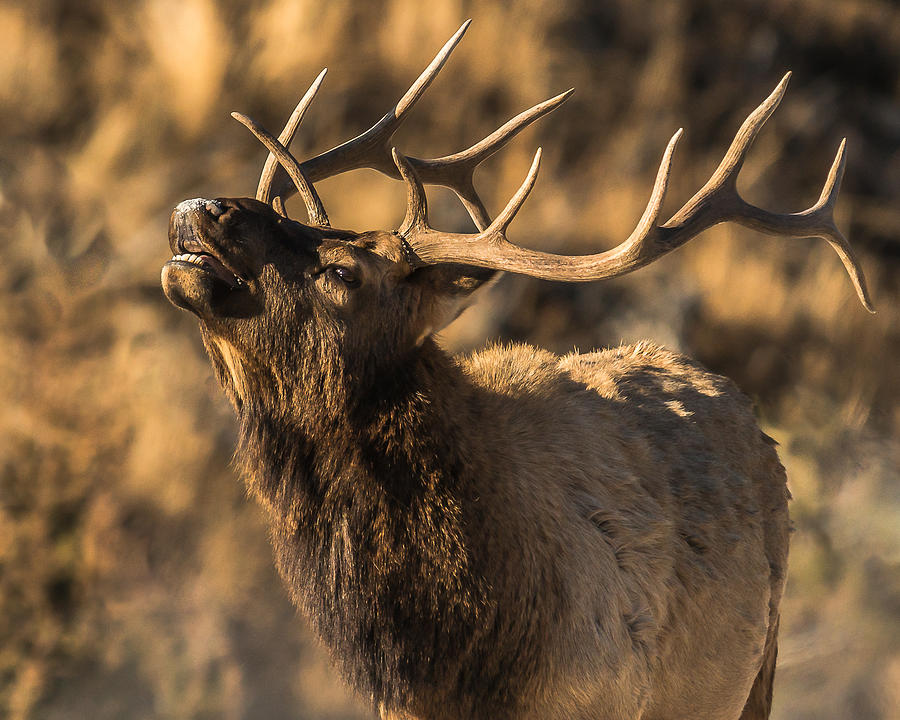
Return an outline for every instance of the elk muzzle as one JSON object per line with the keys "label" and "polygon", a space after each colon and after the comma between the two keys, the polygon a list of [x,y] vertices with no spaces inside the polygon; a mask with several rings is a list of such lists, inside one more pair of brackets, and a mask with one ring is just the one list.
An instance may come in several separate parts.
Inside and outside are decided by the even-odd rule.
{"label": "elk muzzle", "polygon": [[174,256],[163,266],[161,279],[164,292],[169,300],[178,307],[190,311],[203,318],[221,314],[227,297],[234,292],[245,289],[245,280],[216,242],[212,242],[210,230],[228,210],[221,201],[196,198],[181,202],[175,209],[171,217],[169,229],[169,244]]}

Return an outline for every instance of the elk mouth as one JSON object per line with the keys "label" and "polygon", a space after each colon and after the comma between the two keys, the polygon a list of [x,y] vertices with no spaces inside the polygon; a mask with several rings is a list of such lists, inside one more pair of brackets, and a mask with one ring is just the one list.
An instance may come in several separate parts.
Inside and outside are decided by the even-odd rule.
{"label": "elk mouth", "polygon": [[245,285],[246,281],[239,275],[227,267],[222,260],[206,251],[195,252],[176,254],[165,264],[169,265],[174,264],[193,266],[212,275],[233,288],[238,288]]}

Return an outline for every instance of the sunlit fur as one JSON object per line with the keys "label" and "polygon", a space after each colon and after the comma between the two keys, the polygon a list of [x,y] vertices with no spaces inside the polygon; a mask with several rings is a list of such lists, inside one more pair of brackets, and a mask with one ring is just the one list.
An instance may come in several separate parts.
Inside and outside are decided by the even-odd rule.
{"label": "sunlit fur", "polygon": [[[247,483],[269,515],[277,564],[295,602],[322,638],[343,675],[388,718],[759,720],[768,717],[788,541],[787,490],[773,444],[758,428],[748,401],[731,382],[650,343],[562,357],[525,345],[495,346],[466,357],[448,356],[430,335],[451,320],[489,273],[456,267],[409,269],[398,236],[384,232],[360,234],[301,226],[253,200],[221,200],[229,211],[214,219],[200,209],[172,217],[173,252],[186,225],[246,274],[246,286],[227,292],[213,282],[207,295],[188,270],[166,267],[163,286],[171,299],[187,292],[219,380],[235,407],[241,424],[238,455]],[[326,269],[338,265],[353,271],[354,288]]]}

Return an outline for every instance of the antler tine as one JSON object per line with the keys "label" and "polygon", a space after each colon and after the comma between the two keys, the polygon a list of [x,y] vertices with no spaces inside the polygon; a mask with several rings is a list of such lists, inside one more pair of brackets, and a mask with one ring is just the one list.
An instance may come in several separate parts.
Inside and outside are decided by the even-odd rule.
{"label": "antler tine", "polygon": [[329,221],[323,205],[312,184],[306,176],[300,164],[281,143],[264,128],[249,117],[237,112],[232,112],[232,116],[251,131],[269,150],[277,159],[293,181],[297,190],[305,202],[310,222],[315,225],[324,226],[329,226]]}
{"label": "antler tine", "polygon": [[441,233],[440,244],[433,232],[408,241],[423,264],[458,263],[525,274],[546,279],[581,282],[619,276],[644,266],[679,247],[708,228],[725,221],[733,221],[765,233],[797,237],[820,237],[828,241],[839,255],[865,308],[874,313],[861,268],[846,240],[834,224],[833,213],[844,164],[844,142],[840,147],[818,202],[810,208],[799,213],[781,214],[764,210],[746,202],[736,190],[737,177],[751,144],[784,95],[789,77],[789,72],[770,95],[743,123],[721,163],[704,186],[666,223],[658,224],[674,150],[681,133],[677,132],[668,145],[659,169],[651,198],[639,223],[627,240],[609,251],[586,256],[565,256],[533,251],[505,242],[501,244],[486,231],[477,235]]}
{"label": "antler tine", "polygon": [[427,198],[422,184],[407,158],[398,152],[396,148],[392,148],[392,157],[407,187],[407,212],[405,218],[397,232],[404,237],[413,232],[422,232],[428,230],[427,219]]}
{"label": "antler tine", "polygon": [[[294,110],[278,138],[279,142],[286,148],[288,148],[306,112],[322,84],[328,68],[324,68],[310,86]],[[260,201],[268,204],[272,202],[274,198],[271,189],[279,169],[286,175],[286,171],[281,168],[275,155],[270,152],[267,158],[260,176],[256,197]]]}
{"label": "antler tine", "polygon": [[791,75],[789,70],[772,92],[745,120],[737,132],[723,159],[703,189],[696,194],[700,195],[705,189],[725,183],[727,179],[736,179],[737,175],[742,167],[748,151],[765,123],[774,113],[785,95]]}
{"label": "antler tine", "polygon": [[[679,128],[670,140],[665,151],[659,167],[650,199],[635,229],[626,241],[620,247],[626,250],[633,248],[642,249],[642,242],[656,227],[661,212],[668,186],[673,155],[679,141],[683,134],[683,128]],[[627,254],[623,252],[619,254]]]}
{"label": "antler tine", "polygon": [[539,147],[536,151],[530,168],[526,178],[501,212],[489,227],[482,233],[489,241],[496,243],[507,242],[505,238],[505,232],[532,190],[536,181],[542,156],[542,148]]}

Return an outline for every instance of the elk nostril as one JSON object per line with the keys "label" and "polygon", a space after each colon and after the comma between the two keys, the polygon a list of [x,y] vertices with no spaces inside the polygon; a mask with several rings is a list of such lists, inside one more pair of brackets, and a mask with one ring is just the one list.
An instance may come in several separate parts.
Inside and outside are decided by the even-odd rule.
{"label": "elk nostril", "polygon": [[225,208],[217,201],[210,200],[206,202],[205,207],[206,211],[214,217],[219,217],[225,212]]}

